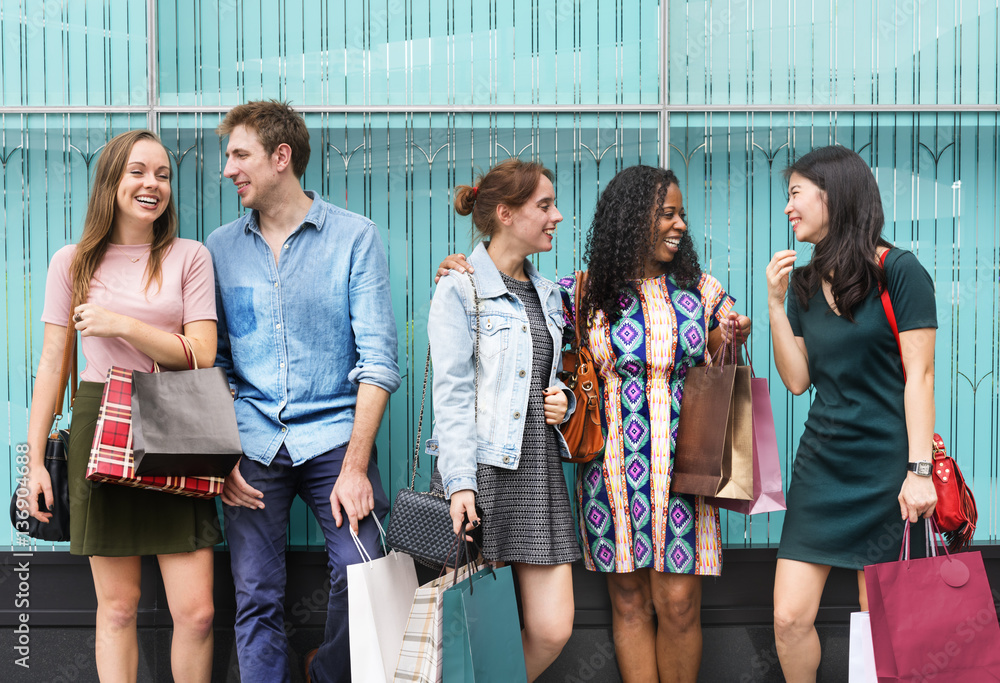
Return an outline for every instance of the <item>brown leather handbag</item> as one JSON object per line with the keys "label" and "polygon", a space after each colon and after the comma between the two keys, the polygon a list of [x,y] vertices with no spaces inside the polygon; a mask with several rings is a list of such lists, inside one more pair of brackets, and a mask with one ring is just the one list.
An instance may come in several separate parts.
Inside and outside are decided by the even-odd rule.
{"label": "brown leather handbag", "polygon": [[573,344],[569,350],[563,352],[563,373],[559,376],[576,397],[576,410],[567,421],[560,425],[560,429],[567,443],[571,457],[562,459],[567,462],[586,463],[595,458],[604,449],[597,376],[592,354],[581,334],[581,327],[578,313],[580,309],[583,291],[586,285],[587,275],[586,271],[577,271],[573,314],[575,334]]}

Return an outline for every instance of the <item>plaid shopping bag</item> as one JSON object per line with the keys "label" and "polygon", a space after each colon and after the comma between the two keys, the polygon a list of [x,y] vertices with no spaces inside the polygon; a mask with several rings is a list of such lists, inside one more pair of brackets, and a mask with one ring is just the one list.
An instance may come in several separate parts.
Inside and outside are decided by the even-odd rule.
{"label": "plaid shopping bag", "polygon": [[[404,634],[394,677],[394,683],[441,683],[443,674],[443,596],[445,591],[456,583],[456,571],[450,568],[447,573],[419,587],[415,592]],[[476,565],[471,563],[458,570],[458,574],[464,576],[470,575],[476,571]]]}
{"label": "plaid shopping bag", "polygon": [[136,476],[132,447],[132,371],[114,366],[108,372],[86,474],[87,480],[111,483],[172,493],[195,498],[211,498],[221,494],[224,483],[223,477]]}

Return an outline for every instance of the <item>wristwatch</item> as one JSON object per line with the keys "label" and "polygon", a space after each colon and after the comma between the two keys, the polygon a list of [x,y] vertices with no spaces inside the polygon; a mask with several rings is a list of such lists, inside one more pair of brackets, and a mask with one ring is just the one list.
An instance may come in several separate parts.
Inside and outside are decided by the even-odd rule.
{"label": "wristwatch", "polygon": [[922,477],[929,477],[932,472],[932,461],[922,460],[924,461],[908,462],[908,470],[913,472]]}

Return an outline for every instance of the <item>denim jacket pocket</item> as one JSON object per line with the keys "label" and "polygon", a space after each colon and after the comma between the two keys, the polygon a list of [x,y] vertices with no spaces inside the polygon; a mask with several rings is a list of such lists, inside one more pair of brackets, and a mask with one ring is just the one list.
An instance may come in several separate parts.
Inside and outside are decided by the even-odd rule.
{"label": "denim jacket pocket", "polygon": [[479,352],[482,358],[493,358],[507,349],[510,341],[510,335],[511,321],[509,317],[493,313],[480,316],[479,347]]}

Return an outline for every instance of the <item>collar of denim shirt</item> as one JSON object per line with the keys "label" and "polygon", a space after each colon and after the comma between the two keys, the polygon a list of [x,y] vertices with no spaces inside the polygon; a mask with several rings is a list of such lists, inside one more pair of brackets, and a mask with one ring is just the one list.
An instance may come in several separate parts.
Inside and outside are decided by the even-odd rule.
{"label": "collar of denim shirt", "polygon": [[[494,298],[508,294],[508,290],[501,277],[498,269],[486,249],[486,242],[480,242],[468,259],[475,270],[475,277],[477,293],[480,298]],[[541,276],[530,260],[525,259],[525,272],[534,287],[539,293],[543,304],[548,293],[557,287],[553,282]]]}
{"label": "collar of denim shirt", "polygon": [[[317,202],[318,193],[310,190],[303,191],[312,201],[310,208],[302,222],[297,230],[303,226],[310,225],[320,231],[324,228],[327,211],[323,201]],[[259,221],[259,211],[255,209],[251,211],[249,219],[243,227],[245,233],[253,232],[262,236]]]}

